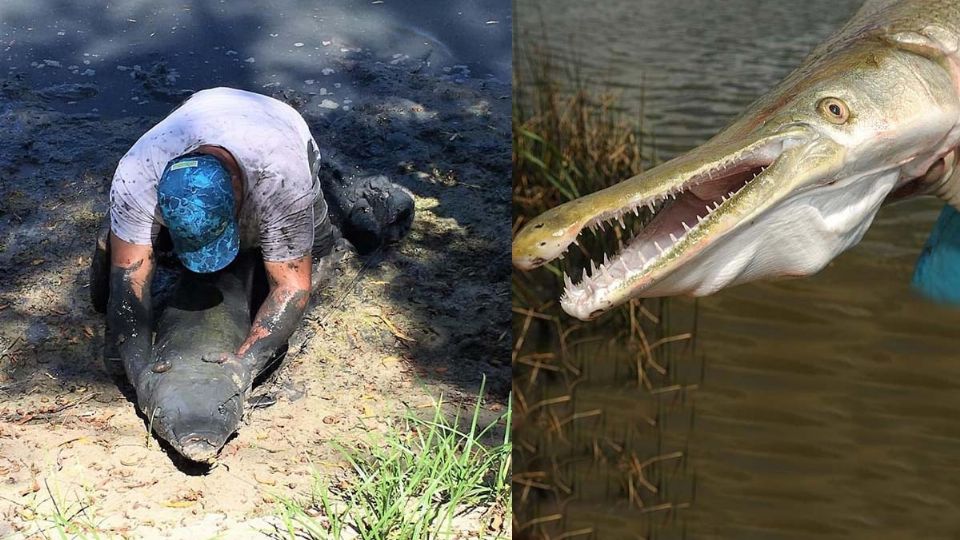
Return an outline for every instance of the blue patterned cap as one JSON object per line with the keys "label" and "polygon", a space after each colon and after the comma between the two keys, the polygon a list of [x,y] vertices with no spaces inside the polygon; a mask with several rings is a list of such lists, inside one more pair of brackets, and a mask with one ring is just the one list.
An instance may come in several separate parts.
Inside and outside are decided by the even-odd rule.
{"label": "blue patterned cap", "polygon": [[158,183],[158,202],[161,215],[173,241],[174,250],[183,264],[191,271],[201,273],[215,272],[227,266],[235,257],[239,249],[239,235],[235,212],[235,198],[229,173],[218,159],[210,155],[193,155],[173,159],[167,165]]}

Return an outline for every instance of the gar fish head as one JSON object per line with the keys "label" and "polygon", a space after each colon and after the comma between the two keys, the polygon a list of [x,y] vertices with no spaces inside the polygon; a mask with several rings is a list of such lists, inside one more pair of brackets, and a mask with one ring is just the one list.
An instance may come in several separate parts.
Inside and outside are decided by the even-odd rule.
{"label": "gar fish head", "polygon": [[570,315],[587,320],[632,298],[685,294],[706,295],[732,285],[758,279],[813,274],[861,238],[890,192],[922,180],[958,139],[954,131],[960,112],[956,83],[949,68],[934,55],[923,55],[877,38],[849,44],[844,49],[809,61],[747,110],[739,119],[705,144],[680,157],[623,182],[549,210],[528,223],[514,239],[513,262],[519,269],[531,269],[561,256],[583,230],[621,221],[622,216],[648,205],[660,208],[649,223],[617,254],[577,284],[567,278],[561,304]]}

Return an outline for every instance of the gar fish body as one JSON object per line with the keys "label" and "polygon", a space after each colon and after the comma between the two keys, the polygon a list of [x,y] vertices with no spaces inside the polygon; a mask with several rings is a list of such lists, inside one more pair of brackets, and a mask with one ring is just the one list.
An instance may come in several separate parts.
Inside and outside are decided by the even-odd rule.
{"label": "gar fish body", "polygon": [[706,295],[732,285],[760,279],[813,274],[862,238],[882,204],[916,195],[933,195],[960,209],[960,187],[957,146],[960,142],[960,2],[949,0],[874,0],[866,2],[852,19],[807,57],[803,64],[712,139],[684,155],[620,183],[553,208],[527,223],[514,239],[513,262],[520,269],[532,269],[561,256],[583,230],[619,222],[624,215],[649,205],[661,207],[650,222],[617,254],[577,284],[568,278],[561,304],[570,315],[588,320],[632,298],[685,294]]}
{"label": "gar fish body", "polygon": [[143,369],[135,382],[138,404],[156,434],[168,442],[182,455],[196,462],[212,462],[229,437],[236,431],[243,416],[245,402],[256,374],[240,363],[211,361],[226,351],[235,351],[246,338],[250,326],[253,277],[258,258],[251,254],[242,253],[229,267],[215,274],[199,274],[183,271],[171,298],[159,318],[154,346],[155,361],[171,366],[164,372]]}

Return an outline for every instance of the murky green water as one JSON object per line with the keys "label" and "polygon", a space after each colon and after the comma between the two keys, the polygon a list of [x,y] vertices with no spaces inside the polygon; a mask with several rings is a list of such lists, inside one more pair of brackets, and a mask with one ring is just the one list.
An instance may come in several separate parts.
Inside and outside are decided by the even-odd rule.
{"label": "murky green water", "polygon": [[[632,352],[624,351],[609,324],[576,332],[600,339],[572,350],[579,368],[548,373],[526,391],[541,398],[568,396],[568,401],[549,406],[578,416],[555,430],[548,414],[537,414],[529,423],[528,456],[540,452],[543,458],[529,460],[527,469],[553,470],[568,490],[529,490],[541,516],[555,516],[553,532],[579,531],[597,538],[673,537],[710,538],[951,538],[960,536],[960,313],[928,304],[912,295],[908,287],[912,266],[941,205],[933,200],[918,200],[883,209],[863,242],[812,279],[743,285],[699,301],[696,357],[677,347],[665,385],[697,386],[654,396],[638,387]],[[638,110],[643,94],[648,125],[656,134],[660,158],[669,158],[704,141],[801,61],[804,55],[854,12],[860,1],[629,1],[517,0],[516,38],[521,47],[538,38],[542,19],[556,57],[581,63],[585,81],[620,89],[626,110]],[[685,456],[651,468],[657,493],[644,494],[644,511],[630,501],[629,456],[667,456],[680,451]],[[692,301],[674,302],[675,318],[690,316]],[[674,507],[657,510],[650,507],[671,501]]]}

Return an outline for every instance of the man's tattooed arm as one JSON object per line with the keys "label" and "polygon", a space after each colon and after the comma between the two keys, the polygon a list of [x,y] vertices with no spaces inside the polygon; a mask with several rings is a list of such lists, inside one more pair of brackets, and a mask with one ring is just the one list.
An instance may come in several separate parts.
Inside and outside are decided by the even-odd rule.
{"label": "man's tattooed arm", "polygon": [[110,233],[111,249],[110,290],[107,314],[107,327],[105,347],[105,355],[118,354],[124,366],[129,380],[136,385],[140,373],[151,363],[152,353],[152,335],[151,282],[155,264],[152,247],[127,243]]}
{"label": "man's tattooed arm", "polygon": [[264,262],[270,288],[268,296],[259,309],[247,338],[235,353],[254,372],[261,370],[274,354],[285,345],[301,321],[309,301],[312,258],[308,255],[299,259],[282,262]]}

